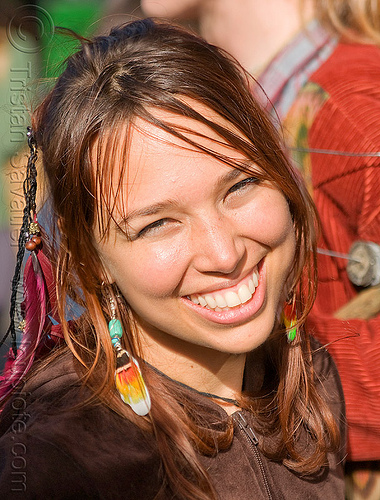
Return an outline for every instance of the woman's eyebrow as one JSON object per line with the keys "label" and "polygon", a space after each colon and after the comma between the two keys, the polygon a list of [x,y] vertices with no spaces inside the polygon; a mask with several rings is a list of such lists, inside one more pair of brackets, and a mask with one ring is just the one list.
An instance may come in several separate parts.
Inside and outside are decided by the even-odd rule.
{"label": "woman's eyebrow", "polygon": [[227,174],[223,176],[217,181],[216,185],[216,189],[221,189],[238,178],[242,176],[247,176],[248,174],[255,175],[255,168],[258,168],[254,161],[246,160],[240,163],[242,169],[236,168],[232,168]]}
{"label": "woman's eyebrow", "polygon": [[121,219],[120,224],[129,225],[132,219],[140,217],[144,217],[154,215],[163,211],[166,210],[178,207],[180,203],[174,199],[168,199],[168,200],[161,202],[156,203],[140,209],[130,211],[128,214]]}
{"label": "woman's eyebrow", "polygon": [[[129,225],[133,219],[140,217],[145,217],[157,214],[161,212],[169,209],[178,208],[180,204],[179,200],[173,199],[169,199],[164,201],[155,203],[146,207],[139,209],[130,211],[127,215],[122,218],[118,224]],[[220,190],[226,185],[233,181],[245,173],[240,170],[234,168],[226,174],[217,180],[216,185],[216,190]]]}
{"label": "woman's eyebrow", "polygon": [[234,168],[226,174],[219,179],[216,184],[216,188],[219,189],[223,188],[226,184],[228,184],[233,181],[237,178],[244,174],[241,170]]}

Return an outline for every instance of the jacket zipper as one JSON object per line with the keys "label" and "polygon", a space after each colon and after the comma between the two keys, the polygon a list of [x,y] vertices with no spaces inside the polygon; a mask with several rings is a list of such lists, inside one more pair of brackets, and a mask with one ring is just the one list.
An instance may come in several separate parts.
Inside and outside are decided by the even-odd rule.
{"label": "jacket zipper", "polygon": [[257,447],[259,441],[254,432],[241,412],[236,412],[233,416],[237,422],[239,427],[243,432],[247,439],[250,444],[260,469],[266,492],[269,499],[273,500],[268,481],[265,471],[263,462]]}

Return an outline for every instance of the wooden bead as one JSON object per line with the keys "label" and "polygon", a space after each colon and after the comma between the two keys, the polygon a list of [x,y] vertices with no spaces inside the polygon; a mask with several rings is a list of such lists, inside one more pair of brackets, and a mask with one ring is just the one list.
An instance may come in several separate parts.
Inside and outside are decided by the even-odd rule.
{"label": "wooden bead", "polygon": [[41,239],[39,236],[35,235],[31,238],[34,243],[38,246],[40,245],[42,240]]}
{"label": "wooden bead", "polygon": [[26,241],[25,248],[30,251],[31,251],[35,250],[37,246],[35,242],[31,240],[30,239],[27,243]]}

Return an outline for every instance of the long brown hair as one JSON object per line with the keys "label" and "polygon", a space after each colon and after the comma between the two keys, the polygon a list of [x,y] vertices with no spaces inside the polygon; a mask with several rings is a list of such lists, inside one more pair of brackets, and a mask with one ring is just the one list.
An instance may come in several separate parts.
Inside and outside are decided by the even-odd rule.
{"label": "long brown hair", "polygon": [[[81,39],[82,48],[67,61],[66,68],[53,89],[33,114],[33,130],[43,154],[43,163],[49,185],[60,241],[52,251],[56,268],[57,290],[66,343],[83,368],[86,382],[103,402],[147,431],[154,432],[169,486],[183,499],[215,499],[215,493],[206,473],[200,466],[195,449],[204,454],[214,454],[230,445],[233,437],[231,420],[226,419],[225,432],[216,437],[199,423],[197,411],[176,387],[142,364],[152,398],[152,410],[147,418],[137,417],[114,396],[113,381],[115,361],[106,321],[110,313],[102,291],[102,265],[94,245],[94,227],[99,225],[103,237],[107,237],[114,210],[114,201],[120,190],[121,179],[116,184],[112,177],[113,165],[120,152],[118,146],[124,138],[124,154],[127,159],[129,125],[138,117],[164,129],[202,151],[236,168],[250,169],[199,145],[196,136],[158,118],[154,111],[160,109],[192,118],[214,130],[222,140],[260,167],[260,177],[273,183],[286,196],[293,220],[297,246],[289,280],[299,311],[299,339],[290,347],[281,328],[277,327],[268,343],[267,358],[275,374],[275,387],[269,387],[266,395],[259,398],[242,398],[241,404],[255,412],[272,434],[281,437],[276,449],[262,451],[297,472],[313,472],[325,465],[327,452],[337,446],[337,431],[331,414],[314,387],[309,339],[301,328],[314,300],[316,276],[313,248],[316,240],[314,207],[298,176],[289,164],[282,150],[276,131],[250,92],[250,79],[240,66],[219,49],[183,29],[151,20],[141,20],[113,29],[110,34],[89,40]],[[119,312],[124,324],[124,343],[135,357],[141,356],[137,332],[127,303],[119,303]],[[75,329],[70,329],[65,319],[65,309],[68,297],[74,298],[85,310]],[[191,108],[191,99],[205,105],[234,126],[226,129]],[[307,427],[316,444],[308,455],[295,451],[300,427]]]}

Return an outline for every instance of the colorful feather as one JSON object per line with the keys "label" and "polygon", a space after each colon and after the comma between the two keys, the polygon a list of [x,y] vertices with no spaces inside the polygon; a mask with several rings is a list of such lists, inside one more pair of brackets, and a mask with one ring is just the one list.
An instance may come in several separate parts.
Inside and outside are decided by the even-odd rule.
{"label": "colorful feather", "polygon": [[149,393],[142,376],[139,364],[136,359],[130,356],[126,350],[121,347],[120,340],[123,335],[123,330],[121,322],[115,317],[116,311],[114,300],[110,297],[110,304],[112,312],[112,318],[109,322],[108,326],[112,344],[116,350],[117,356],[115,378],[116,387],[123,401],[130,406],[135,413],[141,416],[145,415],[150,411],[151,403]]}
{"label": "colorful feather", "polygon": [[138,361],[132,357],[130,357],[124,349],[116,347],[118,351],[117,358],[117,366],[115,374],[115,383],[122,400],[131,407],[136,414],[143,416],[149,412],[151,407],[151,402],[148,390],[143,379]]}
{"label": "colorful feather", "polygon": [[52,323],[58,323],[57,318],[55,285],[51,263],[40,249],[39,251],[32,251],[25,265],[23,285],[24,291],[24,300],[21,306],[25,324],[21,342],[16,355],[10,349],[4,372],[0,379],[0,401],[26,376],[36,356],[42,353],[45,347],[51,348],[63,334],[55,327],[53,335],[56,339],[52,339]]}
{"label": "colorful feather", "polygon": [[294,309],[294,305],[286,304],[283,311],[283,316],[282,314],[284,324],[287,330],[287,336],[288,342],[292,342],[296,338],[297,330],[296,326],[295,326],[297,322],[297,318]]}

